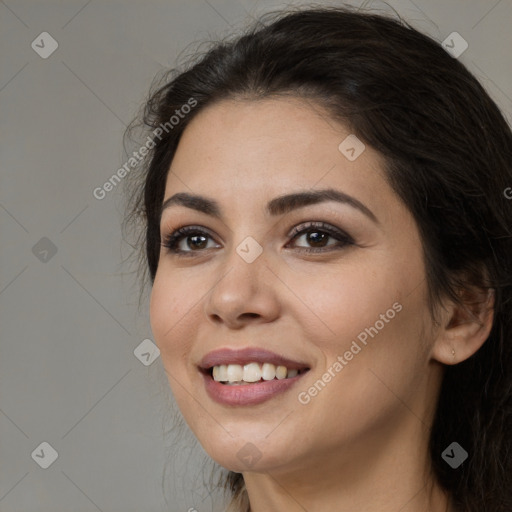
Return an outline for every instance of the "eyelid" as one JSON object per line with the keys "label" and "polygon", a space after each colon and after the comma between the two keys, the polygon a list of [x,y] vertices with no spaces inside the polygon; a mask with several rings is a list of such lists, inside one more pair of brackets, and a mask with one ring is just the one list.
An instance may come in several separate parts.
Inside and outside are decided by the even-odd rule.
{"label": "eyelid", "polygon": [[353,240],[351,236],[343,230],[327,222],[323,221],[307,221],[297,225],[289,232],[287,236],[292,238],[296,235],[305,231],[309,229],[317,229],[320,231],[334,232],[340,236],[350,240],[353,242]]}
{"label": "eyelid", "polygon": [[[356,245],[354,239],[345,231],[325,221],[305,221],[293,227],[287,236],[291,242],[300,237],[315,229],[326,234],[330,238],[336,239],[338,243],[318,248],[297,247],[293,249],[306,254],[325,253],[338,249],[339,250],[351,245]],[[196,225],[185,225],[172,230],[169,234],[162,236],[163,240],[161,246],[167,249],[167,252],[178,257],[195,256],[197,252],[200,255],[212,248],[202,249],[197,251],[176,249],[176,246],[184,239],[193,235],[202,235],[214,241],[216,241],[209,229]]]}

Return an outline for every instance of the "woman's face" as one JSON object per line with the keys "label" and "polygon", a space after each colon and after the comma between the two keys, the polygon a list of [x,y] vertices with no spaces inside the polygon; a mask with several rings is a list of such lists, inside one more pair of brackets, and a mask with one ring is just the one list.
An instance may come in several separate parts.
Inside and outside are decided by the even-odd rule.
{"label": "woman's face", "polygon": [[[365,452],[374,457],[385,446],[399,445],[399,436],[415,437],[436,399],[439,365],[432,364],[431,353],[434,337],[426,302],[427,292],[419,233],[411,215],[384,179],[383,161],[371,147],[362,148],[346,128],[297,98],[253,101],[226,100],[206,108],[193,119],[182,136],[167,178],[164,201],[179,193],[204,196],[218,205],[219,217],[176,202],[162,211],[161,241],[178,228],[192,225],[206,232],[183,235],[175,245],[186,254],[179,256],[162,247],[150,304],[151,325],[173,393],[187,423],[209,455],[221,465],[233,471],[283,471],[320,463],[332,468],[357,459],[363,464]],[[307,369],[283,385],[284,378],[233,386],[217,382],[200,367],[208,353],[222,349],[247,349],[264,349],[296,363],[296,368]],[[326,200],[306,205],[299,200],[277,205],[276,198],[290,194],[313,193],[327,189],[335,190],[344,201]],[[270,359],[256,352],[249,356],[233,357],[232,363],[268,363],[260,369],[271,372]],[[218,372],[238,380],[240,369],[228,366]],[[294,227],[307,229],[295,237],[291,232]],[[230,364],[222,357],[211,362]],[[252,364],[245,375],[250,379]]]}

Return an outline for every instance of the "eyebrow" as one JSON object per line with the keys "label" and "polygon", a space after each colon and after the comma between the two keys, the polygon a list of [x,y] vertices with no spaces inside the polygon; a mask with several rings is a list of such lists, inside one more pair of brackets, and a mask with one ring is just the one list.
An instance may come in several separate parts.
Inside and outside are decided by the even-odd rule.
{"label": "eyebrow", "polygon": [[[312,191],[302,191],[280,196],[269,201],[266,208],[266,212],[272,216],[282,215],[296,209],[303,207],[328,201],[334,201],[339,203],[346,204],[360,211],[368,217],[375,223],[379,224],[378,220],[371,210],[358,200],[350,195],[334,189],[329,188]],[[163,202],[160,217],[161,220],[163,211],[174,205],[180,205],[212,216],[216,218],[223,219],[222,209],[218,203],[213,199],[202,196],[182,192],[175,194]]]}

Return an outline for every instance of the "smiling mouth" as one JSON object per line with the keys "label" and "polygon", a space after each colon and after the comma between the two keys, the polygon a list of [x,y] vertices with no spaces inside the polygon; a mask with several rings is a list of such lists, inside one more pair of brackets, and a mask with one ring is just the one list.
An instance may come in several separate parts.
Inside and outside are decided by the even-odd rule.
{"label": "smiling mouth", "polygon": [[241,386],[259,383],[267,381],[284,380],[292,379],[301,375],[310,370],[308,367],[300,368],[288,368],[282,365],[276,365],[269,363],[263,363],[251,362],[245,365],[235,364],[216,365],[207,369],[203,369],[203,372],[210,376],[216,382],[230,386]]}

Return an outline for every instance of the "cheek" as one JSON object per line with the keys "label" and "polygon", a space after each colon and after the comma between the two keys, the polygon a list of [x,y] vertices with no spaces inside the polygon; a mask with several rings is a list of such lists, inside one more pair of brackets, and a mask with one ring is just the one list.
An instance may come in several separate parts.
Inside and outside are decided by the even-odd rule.
{"label": "cheek", "polygon": [[340,335],[337,343],[327,346],[329,366],[341,356],[343,360],[343,367],[332,390],[346,402],[346,408],[360,412],[364,417],[364,410],[382,411],[400,403],[397,397],[406,402],[411,399],[422,380],[428,359],[428,346],[423,337],[426,316],[426,307],[423,295],[425,290],[421,287],[404,299],[399,293],[383,292],[380,296],[380,301],[376,301],[370,306],[365,306],[365,301],[352,301],[353,315],[340,315],[335,326]]}
{"label": "cheek", "polygon": [[198,300],[185,294],[181,285],[174,280],[170,283],[157,273],[151,293],[149,311],[151,328],[157,345],[160,350],[163,363],[168,371],[171,367],[174,373],[184,362],[187,351],[186,342],[192,337],[185,332],[186,326],[190,324],[189,316],[194,314],[194,305]]}
{"label": "cheek", "polygon": [[303,416],[302,423],[308,423],[311,431],[320,431],[327,447],[342,440],[354,440],[366,433],[375,436],[384,428],[403,415],[414,417],[409,411],[408,407],[421,417],[421,407],[417,404],[415,396],[424,378],[425,353],[421,347],[421,322],[418,315],[419,305],[407,300],[399,312],[392,308],[393,313],[387,315],[388,323],[378,323],[381,312],[385,315],[393,303],[393,297],[388,293],[388,300],[383,301],[383,308],[376,307],[372,310],[365,310],[362,303],[353,304],[352,315],[347,314],[332,318],[336,323],[330,326],[338,333],[335,342],[331,338],[320,347],[325,356],[325,364],[307,384],[297,391],[303,393],[300,397]]}
{"label": "cheek", "polygon": [[422,338],[427,313],[426,298],[426,283],[422,280],[421,265],[404,265],[390,257],[388,261],[362,260],[335,268],[332,272],[318,272],[309,279],[296,280],[292,285],[298,297],[304,297],[303,303],[307,306],[307,315],[296,315],[301,321],[304,338],[313,343],[322,354],[326,370],[338,360],[338,355],[348,361],[339,374],[353,374],[348,384],[357,388],[356,381],[364,388],[369,385],[368,379],[375,378],[368,369],[373,367],[378,376],[380,371],[391,384],[401,375],[406,382],[418,366],[425,362],[426,353]]}
{"label": "cheek", "polygon": [[[286,279],[295,295],[301,299],[298,304],[305,309],[306,315],[295,316],[303,319],[302,328],[310,341],[321,340],[321,348],[331,351],[341,349],[363,330],[379,320],[379,314],[385,314],[400,297],[399,285],[393,276],[388,273],[375,271],[380,266],[370,261],[364,262],[352,260],[328,269],[320,269],[313,272],[296,271],[294,276],[287,276]],[[388,316],[394,316],[395,311],[391,310]]]}
{"label": "cheek", "polygon": [[176,318],[177,313],[176,302],[170,293],[164,293],[164,289],[157,273],[151,292],[149,310],[151,328],[157,344],[161,352],[163,348],[163,340],[165,332],[171,327],[171,319]]}
{"label": "cheek", "polygon": [[187,391],[190,387],[187,372],[191,348],[189,340],[194,339],[194,334],[186,329],[197,324],[190,321],[195,311],[194,306],[197,302],[197,298],[187,296],[174,278],[171,282],[157,274],[151,293],[149,310],[151,327],[155,342],[159,349],[162,362],[172,394],[178,407],[186,418],[190,417],[193,409],[193,404]]}

